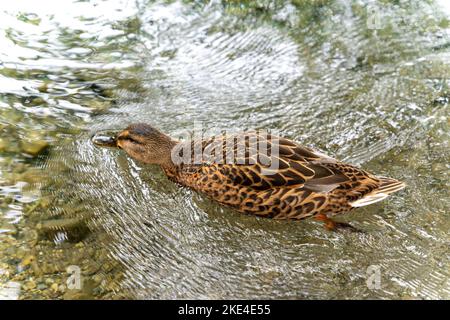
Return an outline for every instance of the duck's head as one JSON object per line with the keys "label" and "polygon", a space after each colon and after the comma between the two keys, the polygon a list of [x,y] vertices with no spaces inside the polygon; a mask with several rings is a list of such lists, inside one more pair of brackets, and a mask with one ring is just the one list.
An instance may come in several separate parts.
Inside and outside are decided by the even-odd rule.
{"label": "duck's head", "polygon": [[148,164],[171,165],[171,151],[177,142],[173,140],[168,136],[148,124],[142,123],[136,123],[128,126],[128,127],[116,134],[106,135],[103,133],[99,133],[93,136],[92,140],[95,145],[105,147],[115,147],[124,150],[128,155],[137,160]]}

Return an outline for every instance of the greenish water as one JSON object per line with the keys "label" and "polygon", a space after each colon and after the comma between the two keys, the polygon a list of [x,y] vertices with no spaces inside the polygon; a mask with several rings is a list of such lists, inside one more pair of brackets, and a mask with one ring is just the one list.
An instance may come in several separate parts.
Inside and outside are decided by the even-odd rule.
{"label": "greenish water", "polygon": [[[446,1],[272,1],[153,2],[130,1],[11,1],[1,4],[0,22],[0,298],[24,299],[137,298],[269,298],[450,299],[449,107],[450,61],[450,7]],[[246,216],[221,207],[192,192],[170,183],[158,168],[137,163],[117,150],[95,148],[89,139],[98,130],[119,129],[136,120],[150,123],[175,137],[198,122],[211,131],[266,128],[376,173],[406,181],[408,188],[381,202],[340,217],[365,233],[329,232],[315,221],[281,222]],[[80,269],[81,289],[68,286],[73,266]],[[379,286],[372,286],[368,276],[374,268],[380,271]]]}

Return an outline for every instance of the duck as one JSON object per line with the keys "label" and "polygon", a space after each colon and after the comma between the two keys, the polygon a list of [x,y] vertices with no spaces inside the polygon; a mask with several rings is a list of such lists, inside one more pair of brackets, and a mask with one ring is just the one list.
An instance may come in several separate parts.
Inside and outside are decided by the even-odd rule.
{"label": "duck", "polygon": [[107,135],[100,132],[92,136],[92,141],[96,146],[117,148],[123,150],[130,157],[144,164],[158,165],[169,179],[179,185],[196,191],[221,204],[242,213],[280,220],[299,220],[311,218],[324,222],[326,229],[352,228],[351,224],[335,221],[334,217],[360,207],[375,203],[404,188],[405,183],[393,178],[376,175],[353,165],[342,162],[321,152],[302,145],[290,139],[273,135],[261,130],[219,135],[205,138],[199,138],[177,141],[149,124],[143,123],[134,123],[115,134]]}

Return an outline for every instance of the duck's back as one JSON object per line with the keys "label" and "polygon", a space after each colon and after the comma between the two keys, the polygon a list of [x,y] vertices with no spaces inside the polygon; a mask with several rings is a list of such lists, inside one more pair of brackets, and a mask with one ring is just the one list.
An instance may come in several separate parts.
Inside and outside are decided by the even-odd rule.
{"label": "duck's back", "polygon": [[249,132],[230,135],[222,135],[203,140],[179,143],[171,153],[175,159],[176,169],[165,169],[166,174],[175,181],[205,194],[214,200],[243,212],[279,219],[300,219],[319,214],[335,215],[350,210],[354,207],[364,206],[384,199],[390,193],[400,190],[405,185],[394,179],[378,177],[351,165],[343,163],[314,150],[300,145],[293,141],[259,132]]}

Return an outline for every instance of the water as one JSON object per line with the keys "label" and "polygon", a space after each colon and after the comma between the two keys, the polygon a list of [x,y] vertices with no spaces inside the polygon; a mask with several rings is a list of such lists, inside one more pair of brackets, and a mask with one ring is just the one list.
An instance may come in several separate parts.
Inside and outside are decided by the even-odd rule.
{"label": "water", "polygon": [[[255,2],[154,2],[132,1],[104,1],[12,2],[3,4],[0,13],[0,297],[16,299],[41,298],[301,298],[450,299],[449,141],[450,9],[446,1],[321,1],[311,5],[304,1]],[[90,136],[98,130],[122,128],[133,121],[147,122],[176,137],[199,122],[210,132],[221,130],[269,129],[378,174],[406,181],[408,188],[381,202],[340,217],[366,232],[330,232],[314,221],[289,222],[260,219],[222,208],[199,195],[170,183],[158,168],[137,163],[117,150],[99,149],[90,143]],[[70,281],[79,272],[82,288],[74,287]],[[370,277],[379,270],[379,283]]]}

